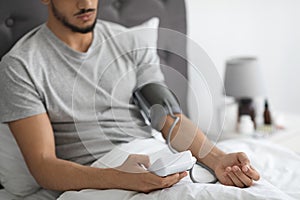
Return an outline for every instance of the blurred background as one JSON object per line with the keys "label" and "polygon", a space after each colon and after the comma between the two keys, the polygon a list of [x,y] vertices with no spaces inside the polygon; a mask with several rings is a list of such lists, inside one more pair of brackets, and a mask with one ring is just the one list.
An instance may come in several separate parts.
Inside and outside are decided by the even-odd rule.
{"label": "blurred background", "polygon": [[[224,79],[225,68],[226,60],[239,56],[253,56],[258,58],[261,67],[266,89],[266,96],[268,99],[271,111],[275,113],[287,113],[296,115],[300,114],[300,93],[298,88],[300,85],[300,0],[199,0],[186,0],[188,16],[188,36],[204,49],[215,65],[221,79]],[[199,77],[194,68],[190,66],[189,73],[192,89],[189,94],[194,93],[197,95],[197,99],[193,98],[189,98],[189,113],[192,119],[199,122],[200,127],[207,129],[211,124],[213,129],[217,127],[219,122],[210,118],[214,114],[220,114],[219,105],[212,105],[211,98],[209,93],[215,93],[214,98],[219,98],[220,105],[224,99],[222,92],[222,85],[217,83],[210,86],[212,90],[208,91],[205,81]],[[197,52],[190,51],[190,57],[197,56]],[[262,106],[262,100],[258,99],[259,104]],[[195,103],[199,104],[196,110]]]}

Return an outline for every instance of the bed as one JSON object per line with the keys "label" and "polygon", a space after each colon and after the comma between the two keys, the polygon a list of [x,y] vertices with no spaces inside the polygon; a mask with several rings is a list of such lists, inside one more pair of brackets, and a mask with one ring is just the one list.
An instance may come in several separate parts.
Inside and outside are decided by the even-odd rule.
{"label": "bed", "polygon": [[[261,179],[251,187],[242,189],[235,187],[225,186],[218,183],[214,184],[210,184],[192,183],[188,177],[187,177],[173,187],[152,192],[147,194],[121,190],[92,190],[72,191],[66,192],[60,196],[59,200],[72,200],[89,199],[93,200],[100,199],[108,199],[115,200],[119,199],[128,200],[137,200],[141,199],[145,200],[156,199],[164,200],[168,199],[172,200],[209,199],[217,200],[222,199],[229,199],[233,200],[246,199],[256,200],[271,199],[300,199],[300,190],[299,181],[300,173],[298,169],[300,165],[300,159],[299,155],[287,149],[277,146],[272,143],[263,140],[247,139],[235,140],[228,140],[218,143],[218,146],[227,152],[232,152],[241,151],[246,152],[250,158],[253,165],[259,170],[262,175]],[[97,161],[93,166],[100,167],[117,166],[123,162],[129,153],[144,153],[149,155],[152,162],[169,149],[159,137],[154,139],[133,141],[131,144],[127,144],[117,147],[109,153]],[[204,170],[199,170],[197,176],[201,177],[203,181],[207,181],[211,180],[210,174]],[[114,160],[110,159],[114,156]]]}
{"label": "bed", "polygon": [[[253,187],[245,189],[225,186],[218,184],[194,184],[187,178],[171,188],[157,191],[147,194],[121,190],[94,190],[72,191],[66,192],[59,197],[60,200],[93,199],[129,199],[133,200],[142,199],[300,199],[300,179],[294,177],[300,177],[300,173],[298,169],[300,166],[300,158],[298,154],[263,140],[228,140],[217,144],[227,152],[236,151],[245,151],[250,157],[254,165],[262,174],[262,179],[256,183]],[[160,27],[171,29],[186,34],[187,29],[186,22],[185,0],[99,0],[99,18],[121,24],[127,27],[135,26],[144,22],[152,17],[158,17],[160,20]],[[33,0],[2,0],[0,3],[0,59],[25,32],[42,23],[46,20],[46,8],[39,1]],[[137,140],[133,141],[135,145],[129,144],[118,146],[105,156],[92,165],[100,167],[117,165],[122,162],[129,152],[133,153],[136,152],[150,154],[152,161],[158,156],[157,151],[168,151],[161,137],[157,136],[158,137],[150,140]],[[161,59],[161,63],[174,69],[183,77],[187,79],[187,61],[181,57],[186,56],[186,42],[184,39],[174,42],[174,38],[168,37],[164,34],[158,32],[158,44],[161,48],[158,52]],[[173,76],[174,74],[167,70],[163,70],[166,78],[167,85],[175,92],[178,97],[184,113],[188,116],[187,105],[187,83]],[[0,191],[0,199],[16,199],[18,198],[2,188]],[[172,53],[172,48],[178,48],[179,45],[181,50],[181,56]],[[209,177],[206,170],[202,170],[200,176]],[[20,199],[34,199],[34,195],[29,197],[23,197]],[[115,157],[114,162],[111,162],[111,157]],[[149,148],[143,148],[148,145]]]}

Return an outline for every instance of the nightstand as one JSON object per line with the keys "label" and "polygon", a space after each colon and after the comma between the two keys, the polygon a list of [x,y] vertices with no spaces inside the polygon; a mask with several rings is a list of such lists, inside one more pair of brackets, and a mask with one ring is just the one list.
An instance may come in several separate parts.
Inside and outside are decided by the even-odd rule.
{"label": "nightstand", "polygon": [[300,154],[300,115],[294,114],[285,114],[287,113],[283,114],[283,115],[285,119],[285,129],[283,130],[278,131],[271,135],[270,135],[268,139],[273,142],[280,145],[288,148]]}
{"label": "nightstand", "polygon": [[290,149],[299,154],[300,154],[300,115],[295,114],[281,113],[279,114],[284,117],[284,124],[283,124],[285,128],[282,130],[278,130],[271,134],[267,134],[264,136],[257,134],[250,135],[242,134],[235,132],[226,132],[221,135],[218,140],[219,141],[230,139],[247,138],[251,138],[258,139],[267,140]]}

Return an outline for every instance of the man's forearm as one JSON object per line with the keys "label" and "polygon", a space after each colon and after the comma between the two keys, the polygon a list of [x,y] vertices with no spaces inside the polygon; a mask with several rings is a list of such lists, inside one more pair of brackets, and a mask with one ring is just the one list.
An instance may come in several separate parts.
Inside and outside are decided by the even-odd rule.
{"label": "man's forearm", "polygon": [[31,173],[39,184],[43,187],[47,189],[62,191],[69,190],[77,190],[87,188],[95,188],[99,189],[112,188],[116,188],[115,184],[119,184],[118,179],[117,181],[119,171],[112,169],[99,169],[81,165],[68,161],[62,160],[57,158],[55,152],[55,144],[54,135],[48,115],[44,113],[11,122],[9,124],[10,129],[16,140],[23,155],[25,161]]}
{"label": "man's forearm", "polygon": [[[182,115],[177,115],[181,119],[174,129],[172,133],[171,142],[172,147],[179,151],[183,151],[189,149],[192,153],[197,159],[197,160],[201,162],[210,168],[214,170],[215,169],[215,165],[222,155],[226,154],[223,152],[210,142],[209,140],[198,127],[191,122],[186,116]],[[168,136],[169,130],[174,120],[169,115],[162,130],[163,135],[166,139]]]}
{"label": "man's forearm", "polygon": [[85,166],[72,162],[54,158],[45,158],[40,166],[40,169],[34,169],[34,175],[37,181],[43,188],[47,189],[60,191],[73,190],[77,190],[89,188],[94,189],[102,189],[115,188],[119,187],[115,184],[119,181],[115,180],[120,172],[114,169],[102,169]]}

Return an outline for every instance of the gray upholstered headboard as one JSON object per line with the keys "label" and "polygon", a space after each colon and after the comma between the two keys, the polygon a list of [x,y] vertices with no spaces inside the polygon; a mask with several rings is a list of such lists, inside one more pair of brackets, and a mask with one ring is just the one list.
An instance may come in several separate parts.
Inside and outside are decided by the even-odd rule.
{"label": "gray upholstered headboard", "polygon": [[[142,22],[154,16],[160,17],[160,26],[181,32],[181,33],[186,34],[186,19],[185,0],[99,0],[99,18],[110,21],[116,22],[128,27],[140,24]],[[42,3],[37,0],[0,0],[0,58],[5,54],[22,35],[34,27],[46,21],[47,17],[47,9]],[[161,59],[161,63],[173,68],[182,75],[187,78],[187,64],[185,60],[178,56],[168,51],[159,50],[159,55]],[[187,114],[186,97],[187,99],[187,85],[184,83],[178,83],[178,80],[164,70],[167,84],[176,94],[180,101],[184,113]],[[159,40],[158,42],[163,49],[170,49],[169,47],[177,43],[175,41],[163,39],[159,35]],[[180,45],[186,55],[186,43]]]}

